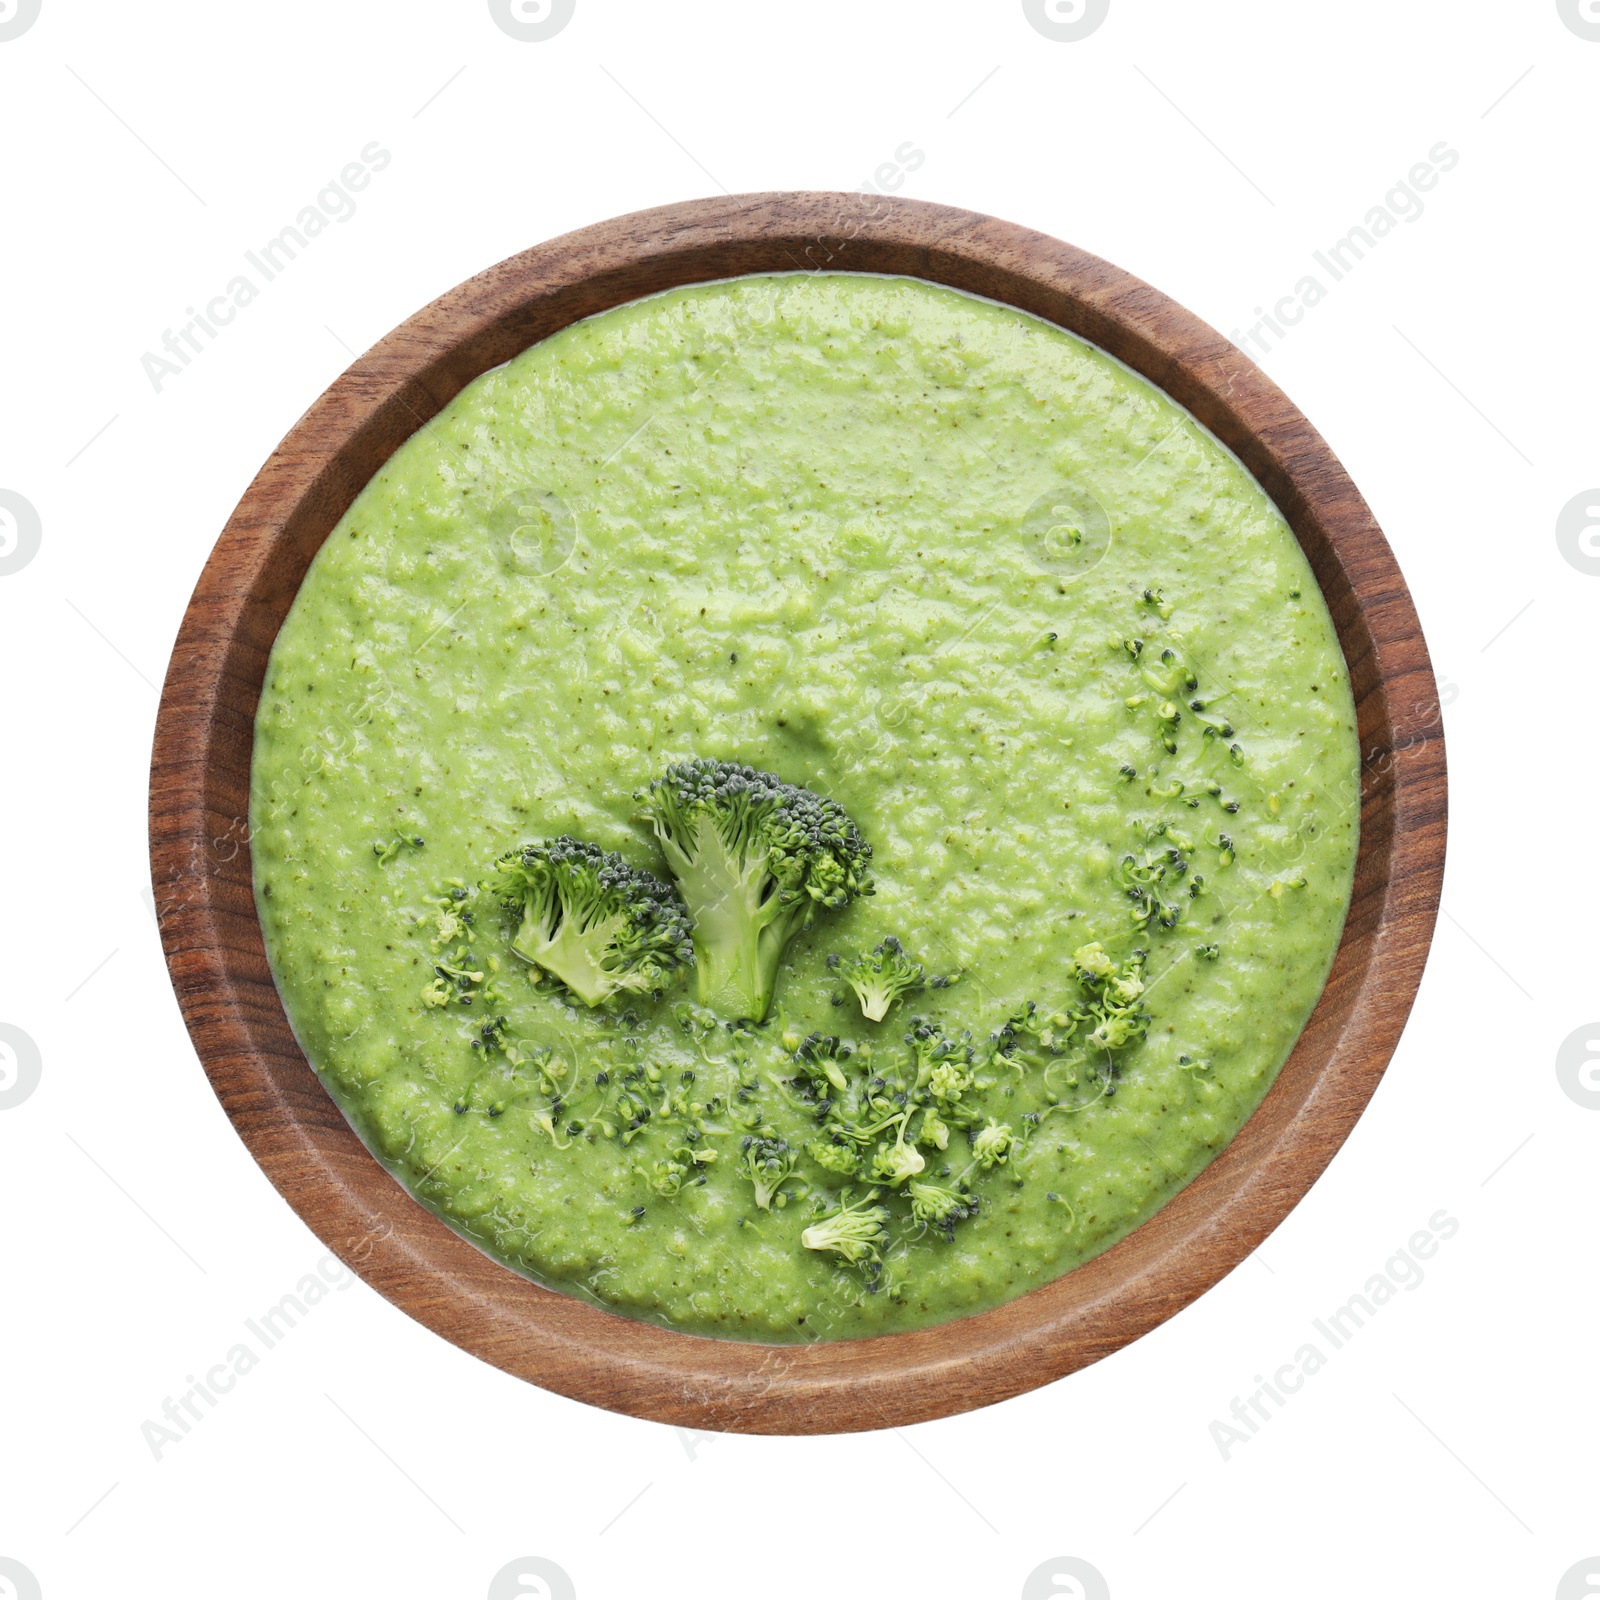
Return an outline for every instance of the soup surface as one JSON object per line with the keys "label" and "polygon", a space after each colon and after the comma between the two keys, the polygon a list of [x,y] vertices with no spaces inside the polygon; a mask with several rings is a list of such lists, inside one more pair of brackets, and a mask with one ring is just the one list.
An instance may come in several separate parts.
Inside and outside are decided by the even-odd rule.
{"label": "soup surface", "polygon": [[[996,1305],[1084,1263],[1144,1221],[1225,1147],[1271,1085],[1319,995],[1344,922],[1357,843],[1357,745],[1347,672],[1323,601],[1292,532],[1241,464],[1181,408],[1100,350],[1027,314],[915,280],[843,273],[733,279],[637,301],[568,328],[472,383],[373,477],[317,555],[275,644],[257,716],[251,826],[257,901],[277,984],[308,1059],[369,1148],[423,1204],[508,1267],[601,1306],[691,1332],[771,1342],[862,1336],[932,1323]],[[769,1017],[755,1025],[700,1005],[693,974],[592,1007],[510,949],[517,924],[482,883],[499,856],[526,843],[571,834],[667,879],[669,866],[635,796],[673,764],[698,757],[746,764],[840,801],[871,846],[875,892],[814,916],[786,948]],[[925,980],[872,1022],[856,999],[850,963],[892,935]]]}

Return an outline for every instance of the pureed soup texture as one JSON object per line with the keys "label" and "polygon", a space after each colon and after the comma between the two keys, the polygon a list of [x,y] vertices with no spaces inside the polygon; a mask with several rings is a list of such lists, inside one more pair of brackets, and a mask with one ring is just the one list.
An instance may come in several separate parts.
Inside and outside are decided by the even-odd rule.
{"label": "pureed soup texture", "polygon": [[1021,312],[918,281],[846,273],[743,278],[661,294],[573,325],[472,384],[379,471],[322,547],[275,644],[257,718],[251,819],[257,901],[278,986],[309,1060],[366,1143],[420,1201],[502,1263],[595,1304],[690,1332],[773,1342],[860,1336],[925,1325],[1002,1303],[1093,1258],[1151,1215],[1222,1150],[1270,1087],[1318,997],[1343,927],[1357,843],[1355,716],[1345,666],[1323,601],[1293,534],[1239,462],[1173,401],[1093,346]]}

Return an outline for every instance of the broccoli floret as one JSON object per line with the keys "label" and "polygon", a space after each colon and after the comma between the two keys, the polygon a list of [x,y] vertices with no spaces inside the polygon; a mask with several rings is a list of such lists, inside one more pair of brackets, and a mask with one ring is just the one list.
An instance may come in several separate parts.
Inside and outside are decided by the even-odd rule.
{"label": "broccoli floret", "polygon": [[639,796],[692,916],[700,1001],[730,1018],[764,1021],[772,1001],[779,960],[791,937],[809,924],[818,909],[838,909],[873,891],[870,847],[839,803],[747,766],[703,759],[675,764]]}
{"label": "broccoli floret", "polygon": [[953,1237],[955,1224],[977,1212],[977,1201],[957,1192],[930,1183],[913,1181],[908,1185],[913,1220],[934,1226],[949,1242]]}
{"label": "broccoli floret", "polygon": [[831,1251],[853,1264],[880,1262],[882,1246],[887,1242],[888,1208],[871,1203],[877,1199],[876,1190],[869,1190],[860,1203],[842,1205],[840,1210],[829,1214],[802,1232],[801,1243],[806,1249]]}
{"label": "broccoli floret", "polygon": [[692,964],[694,954],[688,914],[673,887],[593,844],[563,836],[553,841],[531,843],[501,858],[487,885],[521,922],[510,946],[519,957],[556,977],[583,1003],[593,1008],[620,991],[653,991],[662,987],[674,971]]}
{"label": "broccoli floret", "polygon": [[778,1191],[795,1169],[797,1156],[784,1139],[750,1135],[740,1140],[743,1157],[742,1169],[753,1185],[756,1206],[770,1210],[775,1196],[781,1207],[785,1199]]}
{"label": "broccoli floret", "polygon": [[975,1160],[986,1170],[1005,1164],[1015,1143],[1015,1139],[1009,1124],[998,1123],[992,1117],[983,1129],[979,1130],[973,1139],[972,1147]]}
{"label": "broccoli floret", "polygon": [[904,995],[920,990],[925,986],[924,967],[906,955],[899,939],[888,935],[867,955],[853,958],[840,964],[839,970],[856,994],[865,1018],[874,1022],[883,1020],[892,1005]]}

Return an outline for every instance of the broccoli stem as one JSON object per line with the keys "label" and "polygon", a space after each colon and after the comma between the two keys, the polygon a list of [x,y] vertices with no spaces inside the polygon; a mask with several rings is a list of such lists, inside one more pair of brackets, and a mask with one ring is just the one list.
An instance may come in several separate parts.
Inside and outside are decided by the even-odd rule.
{"label": "broccoli stem", "polygon": [[693,930],[699,1002],[726,1017],[764,1021],[772,1001],[781,957],[805,902],[785,903],[783,892],[775,888],[764,852],[746,851],[742,861],[730,852],[720,830],[708,815],[696,820],[693,857],[685,853],[668,832],[658,834],[668,864],[689,904],[695,908]]}

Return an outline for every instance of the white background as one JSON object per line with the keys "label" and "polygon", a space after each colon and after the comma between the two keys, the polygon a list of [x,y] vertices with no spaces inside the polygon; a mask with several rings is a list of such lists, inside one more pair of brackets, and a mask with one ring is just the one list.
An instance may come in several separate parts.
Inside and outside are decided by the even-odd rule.
{"label": "white background", "polygon": [[[43,1597],[484,1596],[496,1571],[524,1554],[558,1563],[579,1596],[1015,1595],[1054,1556],[1092,1562],[1114,1597],[1552,1596],[1573,1564],[1596,1554],[1593,1193],[1600,1118],[1557,1084],[1557,1046],[1599,1012],[1592,814],[1597,579],[1561,558],[1556,515],[1600,475],[1595,394],[1595,116],[1600,54],[1544,0],[1478,3],[1119,0],[1090,39],[1052,42],[1017,4],[585,0],[557,38],[517,43],[478,0],[388,3],[47,0],[34,27],[0,46],[0,147],[4,153],[0,484],[38,508],[43,545],[25,569],[1,577],[0,1018],[38,1042],[40,1087],[0,1117],[0,1554],[31,1572]],[[896,1432],[798,1440],[697,1436],[587,1408],[519,1383],[435,1338],[360,1284],[332,1294],[180,1443],[155,1460],[140,1428],[324,1256],[236,1139],[199,1069],[168,984],[149,902],[144,789],[157,689],[189,591],[229,511],[275,443],[351,358],[440,292],[528,244],[625,211],[715,191],[857,187],[909,140],[926,158],[898,192],[994,213],[1076,242],[1153,282],[1225,332],[1252,322],[1442,139],[1461,162],[1263,363],[1338,451],[1389,534],[1421,612],[1446,702],[1453,809],[1444,912],[1418,1005],[1386,1080],[1334,1165],[1263,1250],[1187,1311],[1098,1367],[988,1411]],[[159,395],[139,363],[374,139],[394,155],[348,221],[331,227]],[[1442,1207],[1461,1227],[1404,1292],[1226,1462],[1208,1430]],[[1041,1576],[1028,1594],[1086,1592]]]}

